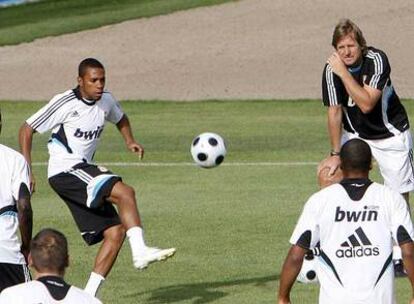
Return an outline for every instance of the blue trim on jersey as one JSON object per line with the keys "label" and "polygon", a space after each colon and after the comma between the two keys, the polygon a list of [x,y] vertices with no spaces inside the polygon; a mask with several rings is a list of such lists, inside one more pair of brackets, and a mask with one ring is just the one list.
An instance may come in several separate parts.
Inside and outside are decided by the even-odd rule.
{"label": "blue trim on jersey", "polygon": [[7,211],[5,212],[1,214],[0,213],[0,217],[5,216],[10,216],[17,217],[17,212],[11,211]]}
{"label": "blue trim on jersey", "polygon": [[359,66],[355,67],[348,67],[348,71],[352,74],[360,72],[360,71],[362,67],[362,62]]}
{"label": "blue trim on jersey", "polygon": [[111,175],[108,175],[108,176],[104,178],[98,183],[95,186],[92,193],[92,198],[93,198],[91,202],[91,206],[89,207],[93,208],[95,207],[94,204],[93,204],[97,195],[106,182],[113,177],[115,176]]}

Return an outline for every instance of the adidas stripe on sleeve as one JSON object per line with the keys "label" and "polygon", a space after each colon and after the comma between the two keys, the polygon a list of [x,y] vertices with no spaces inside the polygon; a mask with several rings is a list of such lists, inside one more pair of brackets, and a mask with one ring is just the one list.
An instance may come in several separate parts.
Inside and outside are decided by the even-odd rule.
{"label": "adidas stripe on sleeve", "polygon": [[39,133],[43,133],[55,127],[63,122],[68,112],[64,110],[66,105],[72,100],[77,99],[72,89],[62,94],[59,94],[52,98],[50,102],[29,118],[26,122],[29,125],[36,131]]}

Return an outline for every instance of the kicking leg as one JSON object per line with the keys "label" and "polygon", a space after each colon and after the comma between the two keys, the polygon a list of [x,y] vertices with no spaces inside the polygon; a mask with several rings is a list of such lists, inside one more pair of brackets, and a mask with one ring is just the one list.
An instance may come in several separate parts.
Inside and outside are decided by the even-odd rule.
{"label": "kicking leg", "polygon": [[131,248],[134,265],[137,269],[145,269],[150,263],[163,260],[173,256],[176,250],[175,248],[163,249],[147,247],[144,241],[140,217],[135,197],[135,192],[133,188],[121,182],[117,182],[113,187],[110,195],[108,199],[110,201],[117,206],[120,218],[126,230],[126,234],[128,238]]}

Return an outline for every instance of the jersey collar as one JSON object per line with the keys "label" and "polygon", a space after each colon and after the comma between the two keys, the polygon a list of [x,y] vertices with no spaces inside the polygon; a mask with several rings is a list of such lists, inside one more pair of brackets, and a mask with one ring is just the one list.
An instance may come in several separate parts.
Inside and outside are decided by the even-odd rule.
{"label": "jersey collar", "polygon": [[89,106],[91,106],[95,105],[96,101],[92,100],[88,100],[83,98],[81,95],[80,90],[78,85],[77,87],[73,89],[73,91],[77,99],[81,100],[82,102]]}

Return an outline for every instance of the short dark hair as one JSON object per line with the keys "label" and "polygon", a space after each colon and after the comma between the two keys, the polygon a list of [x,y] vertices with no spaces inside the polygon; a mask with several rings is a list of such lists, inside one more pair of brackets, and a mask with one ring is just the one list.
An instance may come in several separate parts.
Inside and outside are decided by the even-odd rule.
{"label": "short dark hair", "polygon": [[94,58],[86,58],[80,62],[78,69],[78,75],[79,77],[83,77],[86,73],[86,70],[89,68],[99,68],[104,69],[104,67],[102,63],[96,59]]}
{"label": "short dark hair", "polygon": [[357,42],[361,48],[362,53],[364,56],[367,52],[367,44],[363,34],[359,27],[353,22],[349,19],[341,19],[335,27],[333,34],[332,41],[332,46],[336,49],[339,42],[342,38],[350,34],[353,34],[354,38]]}
{"label": "short dark hair", "polygon": [[1,134],[2,125],[2,121],[1,108],[0,109],[0,132]]}
{"label": "short dark hair", "polygon": [[342,170],[347,171],[352,171],[367,172],[371,169],[372,155],[371,150],[368,144],[364,141],[360,139],[355,138],[348,141],[343,145],[340,152],[341,166]]}
{"label": "short dark hair", "polygon": [[37,234],[33,239],[30,246],[31,250],[30,252],[34,268],[38,271],[52,271],[60,273],[64,273],[65,268],[68,266],[68,261],[69,257],[68,252],[68,245],[66,237],[60,232],[56,230],[50,228],[46,228],[37,233]]}

